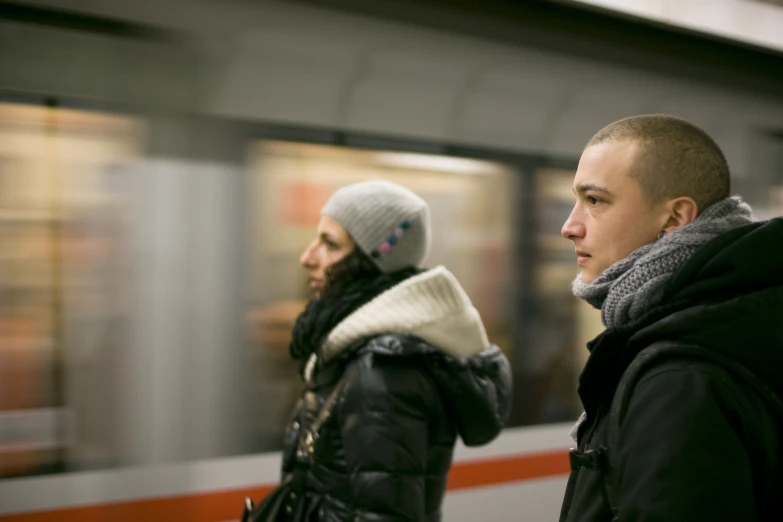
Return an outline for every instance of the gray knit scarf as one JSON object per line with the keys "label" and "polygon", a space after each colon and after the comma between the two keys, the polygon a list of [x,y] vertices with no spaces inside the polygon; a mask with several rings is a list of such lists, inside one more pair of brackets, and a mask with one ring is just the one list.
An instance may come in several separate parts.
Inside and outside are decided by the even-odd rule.
{"label": "gray knit scarf", "polygon": [[[623,326],[639,318],[653,307],[659,304],[670,279],[700,247],[719,235],[752,222],[752,209],[737,195],[713,204],[691,223],[652,243],[641,247],[608,268],[597,278],[589,283],[582,282],[580,273],[572,284],[573,294],[601,311],[603,324],[608,328]],[[570,434],[575,441],[579,425],[586,419],[584,412]]]}
{"label": "gray knit scarf", "polygon": [[752,222],[751,209],[740,197],[734,196],[720,201],[710,206],[690,224],[662,237],[657,241],[641,247],[608,268],[597,278],[589,283],[582,282],[580,273],[572,284],[573,294],[601,311],[603,324],[608,328],[620,326],[630,323],[659,303],[670,279],[700,247],[719,235],[735,228]]}

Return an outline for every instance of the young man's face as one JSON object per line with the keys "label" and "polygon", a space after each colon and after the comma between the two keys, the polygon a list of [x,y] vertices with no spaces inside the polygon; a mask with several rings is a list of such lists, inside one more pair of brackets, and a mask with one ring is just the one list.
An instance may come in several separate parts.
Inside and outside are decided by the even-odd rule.
{"label": "young man's face", "polygon": [[666,223],[667,217],[664,206],[652,205],[643,197],[642,186],[630,174],[639,145],[632,141],[608,142],[588,147],[582,154],[574,180],[573,188],[576,195],[576,203],[560,234],[574,242],[578,263],[581,268],[581,280],[585,283],[591,282],[612,264],[626,257],[637,248],[655,241]]}

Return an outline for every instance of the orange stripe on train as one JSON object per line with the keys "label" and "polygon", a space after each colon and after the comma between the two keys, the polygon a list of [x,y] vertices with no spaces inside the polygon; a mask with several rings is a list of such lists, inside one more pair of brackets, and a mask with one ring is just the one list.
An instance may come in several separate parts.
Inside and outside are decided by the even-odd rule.
{"label": "orange stripe on train", "polygon": [[[156,499],[145,499],[14,515],[0,516],[2,522],[122,522],[186,520],[190,522],[213,522],[237,520],[241,512],[244,499],[247,495],[254,499],[260,499],[273,489],[274,484],[253,488],[192,494]],[[561,475],[569,472],[568,454],[562,450],[557,450],[514,456],[460,462],[454,465],[449,476],[448,489],[453,491]]]}

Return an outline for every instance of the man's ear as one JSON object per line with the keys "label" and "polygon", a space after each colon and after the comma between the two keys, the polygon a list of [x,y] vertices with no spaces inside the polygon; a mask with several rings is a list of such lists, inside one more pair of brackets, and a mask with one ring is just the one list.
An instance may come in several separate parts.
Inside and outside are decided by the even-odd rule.
{"label": "man's ear", "polygon": [[698,215],[698,207],[695,201],[689,197],[680,197],[669,202],[668,206],[669,214],[665,224],[663,230],[669,233],[677,229],[684,227],[694,221]]}

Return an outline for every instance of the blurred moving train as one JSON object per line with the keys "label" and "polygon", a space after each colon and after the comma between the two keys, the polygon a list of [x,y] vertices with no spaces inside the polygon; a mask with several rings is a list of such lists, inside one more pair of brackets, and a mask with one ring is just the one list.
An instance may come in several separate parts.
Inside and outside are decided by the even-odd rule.
{"label": "blurred moving train", "polygon": [[306,298],[306,279],[296,261],[318,220],[318,210],[337,186],[364,179],[387,178],[409,186],[430,202],[436,234],[429,265],[444,264],[458,276],[484,318],[490,337],[507,353],[514,367],[515,401],[510,427],[489,447],[458,448],[444,520],[555,520],[564,491],[570,425],[580,412],[575,381],[587,354],[583,344],[601,330],[599,315],[570,296],[569,283],[577,273],[571,245],[558,234],[572,204],[571,180],[582,145],[601,125],[631,114],[667,111],[702,125],[722,146],[733,169],[735,187],[754,207],[757,219],[783,214],[783,93],[777,96],[544,51],[288,2],[217,2],[180,0],[161,6],[104,2],[94,10],[157,29],[113,34],[0,19],[0,83],[0,519],[9,521],[132,520],[228,521],[238,516],[245,493],[258,497],[277,480],[282,427],[299,391],[297,373],[287,354],[288,333]]}

